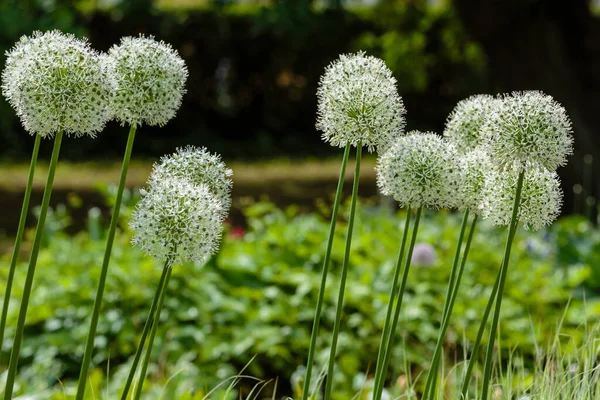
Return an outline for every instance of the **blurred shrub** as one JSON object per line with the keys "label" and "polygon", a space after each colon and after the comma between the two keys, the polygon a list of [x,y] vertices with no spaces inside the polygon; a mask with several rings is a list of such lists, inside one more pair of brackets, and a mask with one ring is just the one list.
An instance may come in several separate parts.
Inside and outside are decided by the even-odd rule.
{"label": "blurred shrub", "polygon": [[[328,209],[320,213],[298,214],[294,206],[282,211],[269,203],[258,203],[246,208],[247,227],[228,227],[219,254],[205,266],[177,265],[170,283],[155,348],[155,362],[147,398],[156,398],[162,390],[172,390],[172,398],[194,398],[189,393],[200,395],[236,373],[254,357],[245,374],[267,379],[279,377],[279,394],[297,396],[308,347],[328,224]],[[59,393],[70,393],[82,354],[105,242],[84,232],[72,237],[53,229],[47,245],[40,253],[22,351],[21,384],[27,382],[27,393],[39,393],[53,385]],[[582,224],[576,219],[563,219],[550,230],[534,234],[519,230],[514,244],[504,303],[500,345],[506,350],[517,348],[526,361],[533,359],[536,343],[545,344],[555,337],[553,332],[564,313],[563,332],[578,340],[582,333],[575,328],[600,316],[600,303],[588,297],[585,304],[576,294],[590,274],[590,266],[563,252],[565,231],[571,231],[573,224]],[[336,399],[349,398],[359,390],[362,373],[372,372],[387,304],[389,287],[404,217],[384,208],[361,205],[352,251],[336,376]],[[93,362],[97,366],[91,383],[114,399],[123,383],[160,274],[161,265],[128,244],[129,234],[125,231],[117,236],[110,267]],[[435,341],[460,219],[458,215],[442,212],[425,214],[417,240],[434,246],[437,258],[431,266],[412,267],[400,320],[391,377],[405,374],[405,364],[416,377],[429,363]],[[505,231],[480,222],[446,340],[446,356],[451,360],[463,358],[462,339],[473,340],[501,259]],[[317,355],[318,371],[328,358],[327,344],[333,324],[336,286],[343,253],[344,225],[341,221],[336,238]],[[14,326],[26,268],[23,261],[18,267],[8,326]],[[0,269],[0,285],[6,280],[6,266]],[[102,236],[95,221],[92,234],[97,238]],[[11,344],[7,341],[3,356],[5,361]],[[8,264],[8,258],[3,257],[0,266]],[[122,225],[126,227],[127,210]]]}

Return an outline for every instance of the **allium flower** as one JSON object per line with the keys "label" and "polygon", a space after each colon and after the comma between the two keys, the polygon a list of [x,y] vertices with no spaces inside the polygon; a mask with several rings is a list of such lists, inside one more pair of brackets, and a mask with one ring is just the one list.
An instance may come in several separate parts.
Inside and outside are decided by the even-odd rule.
{"label": "allium flower", "polygon": [[443,135],[449,142],[455,145],[459,152],[463,153],[471,150],[481,144],[481,130],[485,122],[494,108],[498,104],[498,100],[489,95],[480,94],[472,96],[457,103],[455,107],[448,117]]}
{"label": "allium flower", "polygon": [[153,182],[149,189],[141,191],[142,197],[135,208],[130,223],[130,227],[135,233],[132,239],[132,244],[139,246],[144,252],[158,259],[167,261],[170,266],[188,261],[203,263],[217,251],[222,228],[221,213],[221,203],[210,191],[209,187],[205,185],[195,185],[185,180],[172,178]]}
{"label": "allium flower", "polygon": [[405,109],[402,100],[397,91],[395,78],[382,60],[360,52],[356,54],[341,55],[339,59],[330,64],[321,78],[317,94],[318,98],[318,115],[316,127],[323,132],[322,138],[333,146],[344,147],[349,144],[356,146],[360,143],[371,151],[375,148],[386,148],[395,138],[403,133]]}
{"label": "allium flower", "polygon": [[109,103],[114,86],[99,55],[91,49],[87,41],[59,31],[49,31],[44,33],[35,31],[31,37],[23,36],[7,54],[6,66],[2,74],[2,92],[18,115],[25,129],[32,134],[38,134],[43,137],[51,136],[58,131],[77,136],[85,134],[93,136],[102,129],[110,116]]}
{"label": "allium flower", "polygon": [[208,152],[206,148],[196,148],[192,146],[188,146],[184,148],[178,148],[176,153],[162,157],[160,163],[155,165],[151,174],[150,182],[163,180],[173,178],[180,179],[184,179],[195,185],[206,185],[210,191],[221,203],[221,208],[222,220],[226,217],[231,204],[231,193],[232,182],[230,178],[232,175],[232,170],[227,168],[221,160],[219,155]]}
{"label": "allium flower", "polygon": [[[538,230],[543,226],[549,225],[558,217],[562,203],[562,192],[559,179],[556,172],[535,168],[527,168],[525,173],[518,215],[518,219],[526,229]],[[506,225],[510,224],[520,166],[514,166],[506,169],[497,171],[489,174],[484,187],[484,195],[483,218],[489,218],[495,225]]]}
{"label": "allium flower", "polygon": [[378,186],[382,194],[391,195],[403,206],[437,208],[448,208],[455,207],[460,200],[461,176],[457,162],[456,151],[453,146],[434,133],[422,133],[414,131],[397,140],[388,151],[379,158],[376,169]]}
{"label": "allium flower", "polygon": [[572,153],[572,145],[573,141],[571,123],[564,108],[550,96],[538,91],[529,91],[525,92],[515,92],[504,97],[484,125],[482,132],[491,159],[501,167],[511,165],[515,162],[519,163],[522,169],[529,162],[534,169],[541,167],[552,171],[566,163],[566,157]]}
{"label": "allium flower", "polygon": [[181,104],[182,97],[185,92],[184,86],[187,79],[188,73],[185,63],[171,46],[163,42],[157,42],[151,37],[124,37],[119,45],[113,46],[108,52],[107,63],[117,86],[116,93],[113,99],[112,106],[114,115],[122,124],[126,123],[137,126],[143,124],[164,126],[175,115]]}
{"label": "allium flower", "polygon": [[411,260],[411,264],[424,267],[432,266],[436,263],[437,259],[435,248],[431,245],[427,243],[417,243],[414,247]]}
{"label": "allium flower", "polygon": [[482,206],[484,199],[484,189],[486,178],[494,167],[491,162],[488,155],[482,147],[478,147],[473,150],[460,156],[458,160],[459,165],[462,176],[462,199],[460,208],[468,209],[476,214],[480,214],[482,210]]}

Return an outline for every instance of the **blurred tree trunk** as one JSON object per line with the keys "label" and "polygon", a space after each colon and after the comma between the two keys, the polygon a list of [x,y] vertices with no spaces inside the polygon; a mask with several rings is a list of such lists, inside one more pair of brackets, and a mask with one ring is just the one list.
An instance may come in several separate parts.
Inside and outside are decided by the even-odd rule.
{"label": "blurred tree trunk", "polygon": [[594,167],[600,163],[600,57],[600,21],[591,14],[587,0],[452,0],[467,31],[481,43],[488,57],[492,80],[499,91],[538,89],[548,93],[565,106],[572,120],[575,134],[575,155],[570,158],[568,166],[559,171],[563,177],[565,192],[565,211],[570,213],[575,205],[572,190],[574,184],[583,184],[585,190],[593,190],[590,195],[598,194],[598,174],[592,178],[593,188],[583,181],[584,172],[583,155],[592,154]]}

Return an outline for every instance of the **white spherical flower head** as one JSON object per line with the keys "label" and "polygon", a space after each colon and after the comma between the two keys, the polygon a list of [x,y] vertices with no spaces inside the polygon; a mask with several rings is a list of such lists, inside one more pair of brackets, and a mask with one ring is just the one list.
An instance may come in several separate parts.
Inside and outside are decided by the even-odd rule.
{"label": "white spherical flower head", "polygon": [[143,124],[163,126],[174,117],[181,104],[188,73],[185,63],[174,49],[168,44],[156,41],[151,37],[124,37],[119,45],[113,46],[109,51],[108,61],[109,69],[116,83],[116,91],[112,103],[112,107],[115,118],[123,124],[128,124],[138,126]]}
{"label": "white spherical flower head", "polygon": [[473,150],[460,156],[458,160],[460,170],[462,174],[462,200],[460,208],[464,209],[468,209],[476,214],[481,215],[484,200],[484,189],[487,176],[490,174],[494,167],[490,160],[488,155],[482,147],[477,147]]}
{"label": "white spherical flower head", "polygon": [[516,92],[503,97],[484,125],[482,132],[492,160],[502,167],[519,163],[522,169],[529,162],[533,168],[544,168],[552,171],[566,163],[566,157],[571,154],[573,141],[571,123],[564,108],[550,96],[538,91],[528,91],[526,92]]}
{"label": "white spherical flower head", "polygon": [[130,223],[131,229],[135,232],[132,239],[132,244],[139,246],[144,252],[160,260],[167,261],[169,265],[178,264],[189,261],[204,263],[217,251],[222,228],[221,213],[221,204],[205,185],[195,185],[185,180],[177,179],[167,179],[160,181],[154,181],[148,189],[141,191],[142,197],[135,208]]}
{"label": "white spherical flower head", "polygon": [[382,194],[393,196],[402,206],[436,208],[455,208],[460,200],[461,176],[457,162],[456,151],[453,146],[434,133],[422,133],[414,131],[403,137],[399,138],[391,148],[379,158],[376,169],[378,186]]}
{"label": "white spherical flower head", "polygon": [[394,138],[402,134],[405,123],[405,110],[402,100],[397,91],[395,78],[382,60],[360,52],[356,54],[341,55],[339,59],[330,64],[321,78],[317,93],[318,101],[318,114],[316,127],[323,132],[322,138],[333,146],[344,147],[350,144],[354,146],[361,145],[367,146],[368,150],[387,148]]}
{"label": "white spherical flower head", "polygon": [[91,49],[87,41],[59,31],[49,31],[44,33],[36,32],[30,37],[23,36],[7,54],[6,66],[2,74],[2,92],[18,115],[25,129],[32,134],[48,137],[59,131],[77,136],[85,134],[92,136],[103,129],[110,116],[109,102],[114,86],[98,53]]}
{"label": "white spherical flower head", "polygon": [[230,178],[233,173],[222,161],[219,155],[208,152],[206,148],[196,148],[192,146],[188,146],[184,148],[178,148],[175,154],[162,157],[160,163],[155,165],[151,174],[150,181],[160,181],[171,178],[184,179],[195,185],[206,185],[214,196],[221,202],[222,219],[226,217],[231,204],[231,195],[232,181]]}
{"label": "white spherical flower head", "polygon": [[490,95],[479,94],[472,96],[457,103],[457,104],[448,117],[443,135],[448,141],[455,145],[459,152],[465,153],[473,149],[481,144],[481,130],[484,124],[498,102],[499,101]]}
{"label": "white spherical flower head", "polygon": [[[519,222],[523,224],[525,229],[537,230],[544,226],[550,225],[559,215],[562,202],[562,192],[557,172],[536,168],[528,168],[525,172],[518,215]],[[503,170],[499,170],[488,175],[484,189],[484,199],[483,216],[490,219],[495,225],[509,225],[511,218],[520,166],[516,165]]]}

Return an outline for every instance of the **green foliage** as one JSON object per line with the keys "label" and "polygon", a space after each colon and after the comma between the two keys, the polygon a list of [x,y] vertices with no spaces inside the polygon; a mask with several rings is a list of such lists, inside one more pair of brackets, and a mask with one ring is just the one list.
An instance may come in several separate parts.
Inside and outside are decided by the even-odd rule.
{"label": "green foliage", "polygon": [[592,275],[586,280],[585,286],[594,290],[596,294],[600,294],[600,230],[594,227],[589,220],[582,216],[569,218],[565,220],[555,228],[555,238],[558,248],[559,263],[562,265],[571,265],[575,264],[589,267]]}
{"label": "green foliage", "polygon": [[[273,154],[298,156],[332,154],[330,147],[321,141],[319,135],[306,135],[314,130],[316,87],[324,69],[337,54],[361,50],[384,59],[393,72],[415,129],[438,130],[457,101],[475,92],[489,92],[486,61],[480,46],[470,39],[451,5],[435,9],[426,0],[383,2],[379,5],[341,11],[302,0],[272,2],[268,5],[239,2],[201,2],[209,5],[198,8],[163,9],[159,6],[172,1],[22,0],[0,1],[0,69],[4,68],[4,53],[24,34],[30,35],[34,30],[58,29],[89,38],[93,48],[106,51],[123,36],[135,36],[139,33],[151,34],[173,45],[185,60],[190,72],[189,84],[177,117],[163,128],[144,127],[144,135],[149,140],[137,142],[134,155],[156,157],[184,144],[207,146],[227,158],[249,159],[272,158]],[[98,138],[64,143],[61,158],[75,160],[98,158],[120,159],[120,152],[126,137],[117,123],[110,123]],[[0,139],[5,145],[0,150],[0,157],[23,159],[29,156],[31,139],[24,133],[17,117],[6,101],[0,99]],[[44,158],[46,146],[43,142],[40,154]],[[240,146],[230,146],[232,139]],[[186,0],[181,5],[194,3]]]}
{"label": "green foliage", "polygon": [[[220,253],[204,266],[188,264],[174,267],[155,344],[156,359],[150,369],[152,384],[144,388],[148,399],[159,398],[162,391],[169,394],[165,398],[197,399],[226,379],[235,375],[255,356],[244,374],[269,379],[279,377],[279,394],[297,396],[305,363],[328,225],[328,209],[318,213],[299,214],[294,206],[282,211],[270,203],[261,202],[244,209],[248,229],[227,229]],[[40,393],[53,387],[57,397],[71,395],[83,350],[104,247],[96,216],[92,218],[92,231],[69,236],[60,229],[48,230],[48,241],[40,253],[26,329],[19,380],[19,392]],[[533,363],[536,343],[550,343],[560,319],[565,315],[562,329],[578,343],[583,337],[577,326],[600,317],[600,304],[594,299],[579,300],[581,288],[592,270],[567,251],[600,244],[598,233],[587,225],[590,236],[572,228],[583,221],[573,218],[559,221],[554,228],[536,233],[517,231],[503,306],[500,343],[503,349],[517,349],[524,362]],[[385,313],[391,276],[399,244],[404,214],[362,203],[357,216],[339,346],[334,391],[337,399],[347,399],[360,390],[366,372],[372,375]],[[125,227],[115,242],[96,342],[90,396],[113,398],[123,385],[162,267],[128,244],[130,236]],[[414,266],[409,276],[391,368],[394,381],[408,372],[416,377],[429,363],[435,343],[460,217],[446,212],[426,213],[417,240],[434,246],[438,260],[431,266]],[[463,338],[472,341],[499,266],[505,231],[483,223],[478,226],[446,339],[445,359],[463,359]],[[318,344],[316,371],[320,371],[327,361],[327,347],[333,324],[338,275],[343,257],[343,220],[334,242],[331,271]],[[14,327],[25,272],[24,259],[18,267],[8,325]],[[256,382],[243,378],[239,390],[246,394]],[[125,226],[129,208],[125,204],[121,227]],[[0,284],[6,279],[6,268],[1,267]],[[3,360],[7,359],[10,340],[3,351]],[[0,266],[9,263],[5,256]]]}
{"label": "green foliage", "polygon": [[421,0],[408,2],[382,1],[376,6],[364,9],[360,14],[367,21],[372,21],[377,29],[364,32],[353,45],[383,59],[396,76],[400,93],[420,93],[432,89],[440,79],[446,83],[445,91],[452,96],[464,97],[476,90],[485,90],[485,80],[486,58],[480,46],[469,38],[456,14],[455,9],[448,5],[433,7],[426,1]]}

